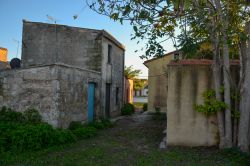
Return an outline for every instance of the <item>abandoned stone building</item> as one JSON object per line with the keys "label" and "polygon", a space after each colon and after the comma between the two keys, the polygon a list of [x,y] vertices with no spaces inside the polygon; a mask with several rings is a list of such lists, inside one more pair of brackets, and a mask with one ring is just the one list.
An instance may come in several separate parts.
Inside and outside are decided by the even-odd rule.
{"label": "abandoned stone building", "polygon": [[123,94],[124,84],[123,80],[124,58],[125,47],[112,36],[104,30],[98,30],[66,26],[64,25],[30,22],[24,21],[23,26],[22,47],[21,68],[12,70],[5,70],[0,72],[0,106],[8,106],[17,111],[23,111],[29,107],[34,107],[40,112],[44,120],[56,127],[66,128],[71,121],[80,121],[84,122],[103,117],[113,117],[119,115],[123,102]]}

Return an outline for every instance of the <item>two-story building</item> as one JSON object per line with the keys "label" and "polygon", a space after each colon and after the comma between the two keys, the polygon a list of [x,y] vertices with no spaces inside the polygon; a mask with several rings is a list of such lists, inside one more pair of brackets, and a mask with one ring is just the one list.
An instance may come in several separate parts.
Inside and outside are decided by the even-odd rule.
{"label": "two-story building", "polygon": [[124,57],[125,47],[119,42],[114,37],[104,30],[98,30],[74,27],[64,25],[30,22],[24,21],[23,26],[21,68],[19,69],[2,71],[0,74],[0,106],[6,105],[17,111],[23,111],[29,107],[36,107],[42,115],[44,120],[56,127],[67,127],[71,121],[80,121],[84,122],[91,121],[97,118],[106,117],[111,117],[119,115],[123,103],[124,81],[123,83]]}

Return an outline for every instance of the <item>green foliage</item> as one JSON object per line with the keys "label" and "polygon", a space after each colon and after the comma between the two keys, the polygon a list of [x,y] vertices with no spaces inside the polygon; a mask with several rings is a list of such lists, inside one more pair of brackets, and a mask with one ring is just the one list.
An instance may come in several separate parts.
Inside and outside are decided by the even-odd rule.
{"label": "green foliage", "polygon": [[130,103],[126,103],[126,105],[125,103],[121,110],[121,114],[124,115],[130,115],[134,113],[135,111],[134,105]]}
{"label": "green foliage", "polygon": [[124,76],[129,79],[133,79],[139,76],[140,73],[141,75],[141,70],[138,70],[134,69],[132,65],[128,67],[126,65],[124,71]]}
{"label": "green foliage", "polygon": [[148,109],[148,103],[144,103],[143,106],[143,112],[147,111]]}
{"label": "green foliage", "polygon": [[12,151],[16,152],[29,151],[37,150],[48,147],[52,146],[57,145],[73,142],[77,139],[75,137],[69,130],[54,129],[51,125],[43,123],[35,125],[31,124],[27,124],[9,123],[0,123],[0,149],[3,151]]}
{"label": "green foliage", "polygon": [[1,108],[0,113],[0,122],[8,122],[23,123],[27,123],[38,124],[42,122],[42,118],[38,111],[36,109],[32,108],[30,108],[24,111],[24,113],[14,111],[10,108],[8,108],[4,106],[4,107]]}
{"label": "green foliage", "polygon": [[239,119],[240,117],[240,112],[237,110],[232,109],[231,111],[232,115],[232,119],[233,118]]}
{"label": "green foliage", "polygon": [[79,121],[72,121],[70,124],[68,129],[70,130],[74,130],[80,128],[84,127],[83,126],[83,124]]}
{"label": "green foliage", "polygon": [[109,119],[100,119],[102,120],[90,122],[86,124],[82,124],[81,122],[77,121],[72,121],[70,124],[68,129],[71,130],[75,130],[80,128],[89,127],[94,127],[96,129],[104,129],[112,127],[113,125]]}
{"label": "green foliage", "polygon": [[87,127],[78,128],[72,131],[74,135],[77,135],[75,136],[79,139],[84,139],[92,137],[96,135],[97,133],[97,132],[96,128],[92,127],[89,127],[85,126]]}
{"label": "green foliage", "polygon": [[221,101],[218,101],[215,96],[215,91],[213,90],[208,90],[203,93],[204,104],[200,105],[196,104],[194,107],[194,108],[196,111],[201,113],[207,116],[209,116],[215,114],[219,111],[221,111],[227,108],[228,107],[227,104]]}
{"label": "green foliage", "polygon": [[25,113],[23,114],[26,122],[30,123],[37,124],[42,122],[42,118],[38,111],[39,110],[37,110],[34,108],[29,108],[23,112]]}
{"label": "green foliage", "polygon": [[13,110],[4,106],[4,107],[1,108],[0,113],[0,122],[10,122],[23,123],[25,120],[25,118],[22,113],[13,111]]}
{"label": "green foliage", "polygon": [[16,152],[31,151],[38,150],[52,146],[75,142],[76,140],[88,138],[95,136],[97,133],[97,129],[102,129],[107,128],[112,126],[112,124],[109,120],[105,119],[98,122],[93,122],[87,125],[83,125],[79,122],[71,122],[69,128],[71,130],[59,129],[55,129],[50,125],[42,122],[41,116],[37,110],[32,108],[25,110],[23,114],[18,112],[16,112],[7,107],[3,107],[0,111],[0,153],[8,151]]}
{"label": "green foliage", "polygon": [[88,123],[87,126],[96,128],[97,129],[104,129],[112,127],[113,125],[110,121],[109,119],[101,119],[101,121],[96,121]]}
{"label": "green foliage", "polygon": [[134,88],[133,86],[134,90],[141,90],[144,86],[146,84],[146,80],[144,79],[145,80],[141,79],[134,79]]}

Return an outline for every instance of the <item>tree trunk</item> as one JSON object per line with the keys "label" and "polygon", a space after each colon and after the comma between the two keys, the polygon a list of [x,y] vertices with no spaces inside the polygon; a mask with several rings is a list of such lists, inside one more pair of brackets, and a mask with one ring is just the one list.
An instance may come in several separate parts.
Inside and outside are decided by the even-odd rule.
{"label": "tree trunk", "polygon": [[[213,48],[213,71],[214,87],[216,95],[216,99],[219,101],[222,101],[222,96],[220,92],[221,82],[221,73],[220,66],[219,47],[218,38],[215,33],[216,32],[212,32],[211,35],[212,44]],[[218,111],[217,113],[217,117],[219,133],[220,140],[219,145],[220,149],[223,149],[225,145],[225,136],[224,119],[224,114],[222,111]]]}
{"label": "tree trunk", "polygon": [[230,69],[229,52],[229,48],[227,42],[227,37],[228,21],[227,16],[224,16],[223,17],[221,4],[219,0],[215,0],[215,4],[221,25],[222,25],[221,29],[222,31],[223,51],[223,73],[224,93],[224,101],[228,106],[225,111],[225,147],[227,148],[231,148],[232,146],[232,128],[231,109],[231,104],[230,85]]}
{"label": "tree trunk", "polygon": [[223,36],[223,72],[224,90],[224,101],[227,105],[228,106],[225,111],[225,141],[227,149],[232,147],[232,126],[231,109],[231,102],[230,85],[230,70],[229,53],[229,49],[227,43],[227,38],[225,32],[223,34],[224,38]]}
{"label": "tree trunk", "polygon": [[[244,72],[243,72],[245,77],[243,82],[242,89],[241,108],[240,117],[239,128],[238,147],[239,147],[241,151],[245,152],[249,151],[249,146],[248,148],[249,142],[248,138],[249,134],[249,126],[250,108],[250,40],[248,37],[245,53],[246,53],[245,62]],[[247,34],[250,34],[250,23],[249,21],[246,25],[245,30]]]}

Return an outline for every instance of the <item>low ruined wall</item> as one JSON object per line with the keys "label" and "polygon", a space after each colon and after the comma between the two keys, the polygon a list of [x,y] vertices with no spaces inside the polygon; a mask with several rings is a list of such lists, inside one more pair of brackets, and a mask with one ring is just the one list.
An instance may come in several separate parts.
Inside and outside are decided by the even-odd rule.
{"label": "low ruined wall", "polygon": [[[194,104],[203,104],[203,98],[202,94],[207,90],[213,88],[213,81],[211,61],[207,60],[201,61],[194,60],[194,61],[181,62],[177,63],[170,63],[168,66],[168,82],[167,115],[167,144],[170,145],[193,146],[210,146],[217,145],[219,140],[218,129],[217,124],[217,120],[216,116],[207,117],[200,113],[194,110]],[[232,73],[234,80],[237,80],[237,65],[232,65]]]}
{"label": "low ruined wall", "polygon": [[96,72],[59,64],[55,65],[51,65],[31,68],[14,70],[9,70],[0,72],[0,106],[7,106],[17,111],[21,112],[30,107],[36,108],[42,116],[43,120],[49,123],[55,127],[67,128],[71,121],[80,121],[87,122],[87,96],[88,82],[96,82],[97,87],[96,90],[96,104],[95,111],[97,116],[100,111],[99,104],[99,84],[100,74]]}
{"label": "low ruined wall", "polygon": [[48,122],[54,126],[58,126],[58,120],[59,114],[57,106],[58,97],[59,82],[57,79],[57,72],[55,66],[48,66],[44,67],[41,67],[25,69],[13,70],[9,70],[0,72],[0,106],[6,106],[10,107],[16,111],[21,112],[30,107],[33,107],[39,110],[44,120]]}

